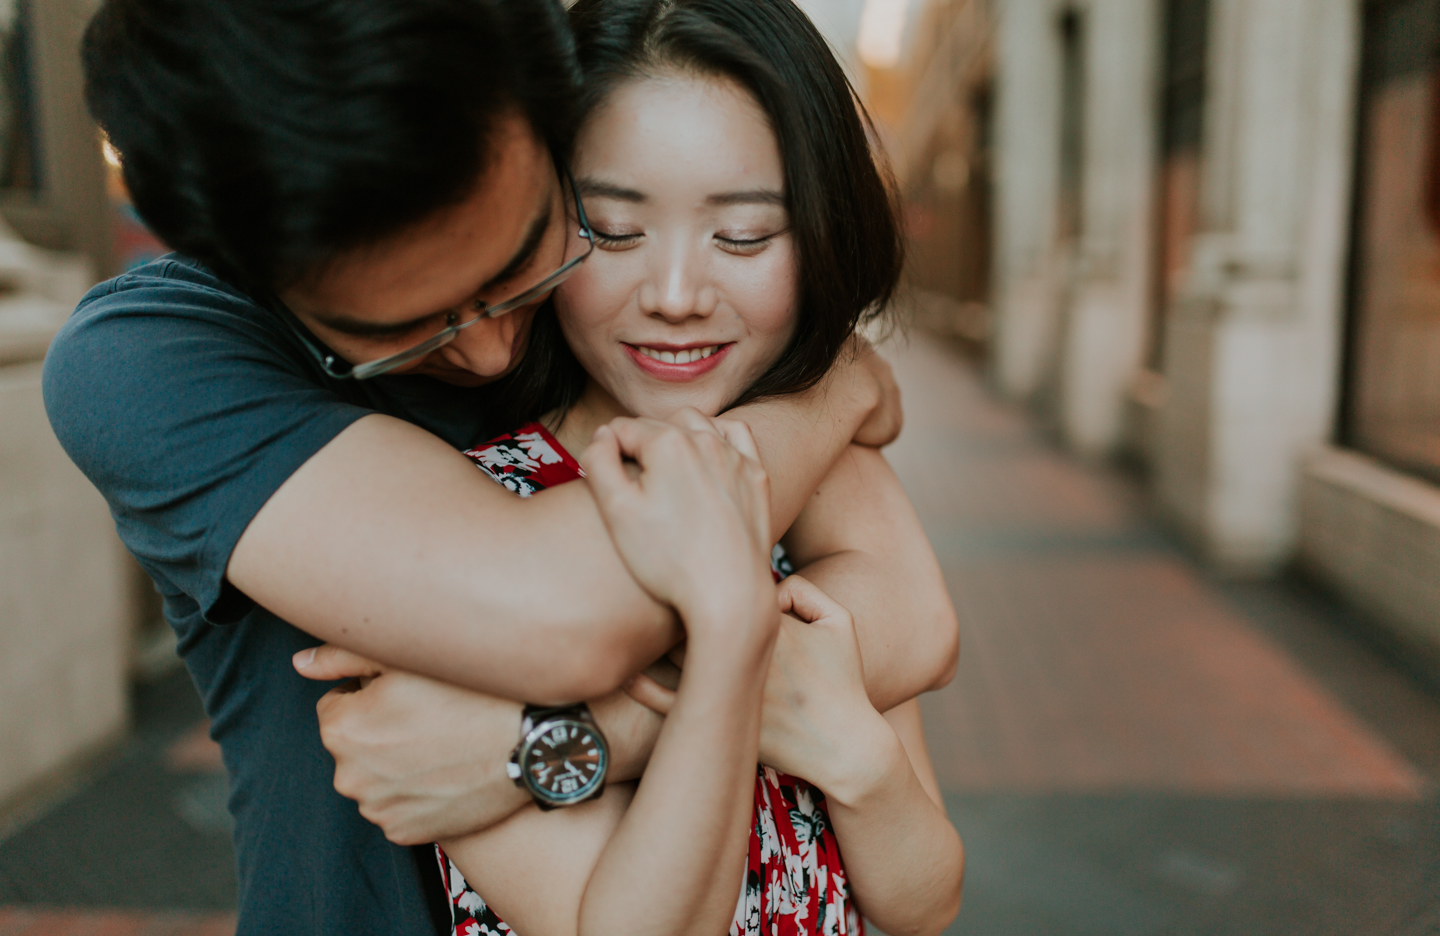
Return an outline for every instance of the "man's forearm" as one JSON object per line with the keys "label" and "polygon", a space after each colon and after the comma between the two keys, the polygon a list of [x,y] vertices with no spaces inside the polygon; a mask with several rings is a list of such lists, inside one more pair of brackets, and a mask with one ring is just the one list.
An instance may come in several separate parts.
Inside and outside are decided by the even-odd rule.
{"label": "man's forearm", "polygon": [[536,703],[558,703],[604,695],[675,642],[680,635],[673,616],[636,584],[619,558],[584,482],[567,484],[523,501],[489,480],[464,456],[417,427],[382,416],[370,416],[353,424],[293,474],[250,523],[230,559],[227,578],[260,605],[315,636],[391,666],[499,696]]}
{"label": "man's forearm", "polygon": [[[518,739],[521,705],[406,673],[373,669],[381,674],[357,691],[331,690],[317,706],[322,741],[336,762],[335,788],[357,802],[363,815],[399,844],[418,844],[483,831],[499,823],[532,800],[509,777],[505,766]],[[620,691],[591,702],[591,710],[610,744],[611,756],[609,780],[616,783],[640,777],[664,720]],[[328,658],[314,665],[322,669],[332,664]],[[338,676],[365,674],[363,669]]]}

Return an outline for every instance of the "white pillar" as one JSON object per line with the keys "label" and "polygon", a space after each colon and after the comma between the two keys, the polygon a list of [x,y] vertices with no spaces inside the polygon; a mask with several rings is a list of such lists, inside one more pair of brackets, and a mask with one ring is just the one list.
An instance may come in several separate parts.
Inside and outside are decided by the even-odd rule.
{"label": "white pillar", "polygon": [[1004,392],[1022,398],[1039,389],[1058,341],[1058,316],[1063,264],[1056,250],[1060,174],[1061,58],[1057,0],[995,0],[996,41],[994,265],[994,341],[992,363],[995,379]]}
{"label": "white pillar", "polygon": [[1202,230],[1194,245],[1191,279],[1169,314],[1164,368],[1169,388],[1156,454],[1157,494],[1164,509],[1219,565],[1238,571],[1270,571],[1289,557],[1295,544],[1300,457],[1331,436],[1339,381],[1339,357],[1359,41],[1358,0],[1213,0],[1202,183]]}
{"label": "white pillar", "polygon": [[1060,365],[1060,419],[1066,438],[1075,449],[1091,454],[1105,454],[1122,442],[1126,395],[1141,361],[1150,306],[1154,233],[1153,202],[1156,138],[1159,121],[1156,64],[1160,36],[1156,0],[1092,0],[1084,9],[1086,46],[1082,202],[1079,250],[1064,320]]}

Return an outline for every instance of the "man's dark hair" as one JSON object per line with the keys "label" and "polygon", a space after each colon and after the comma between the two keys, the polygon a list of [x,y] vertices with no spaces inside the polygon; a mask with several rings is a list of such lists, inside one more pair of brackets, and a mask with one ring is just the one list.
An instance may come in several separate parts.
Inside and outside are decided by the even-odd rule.
{"label": "man's dark hair", "polygon": [[[580,0],[569,11],[584,82],[577,126],[623,82],[675,70],[733,80],[750,92],[767,115],[784,163],[786,206],[797,253],[799,286],[796,334],[778,360],[733,403],[804,390],[822,379],[859,325],[887,313],[903,267],[904,246],[892,184],[871,148],[871,122],[821,34],[792,0]],[[562,343],[552,307],[537,314],[527,357],[508,384],[514,406],[530,405],[528,419],[545,409],[568,407],[577,400],[586,379]]]}
{"label": "man's dark hair", "polygon": [[558,0],[105,0],[86,31],[83,45],[86,102],[121,155],[125,182],[138,214],[163,241],[247,289],[276,290],[293,283],[348,249],[378,241],[468,196],[485,170],[492,131],[503,116],[519,111],[554,148],[565,145],[578,79],[566,15]]}

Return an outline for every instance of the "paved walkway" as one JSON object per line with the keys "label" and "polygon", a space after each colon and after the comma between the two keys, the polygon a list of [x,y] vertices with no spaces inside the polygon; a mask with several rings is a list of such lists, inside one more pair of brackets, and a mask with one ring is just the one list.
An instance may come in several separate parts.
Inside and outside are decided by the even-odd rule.
{"label": "paved walkway", "polygon": [[[1140,936],[1177,934],[1407,936],[1440,932],[1440,696],[1359,635],[1365,628],[1342,607],[1295,583],[1243,585],[1213,581],[1150,522],[1133,481],[1060,455],[1022,412],[991,399],[972,365],[946,347],[919,336],[892,352],[906,397],[909,428],[889,453],[937,548],[962,622],[961,664],[952,685],[924,699],[929,736],[952,816],[964,835],[969,856],[965,903],[951,933],[972,936]],[[232,930],[234,895],[222,774],[198,726],[201,715],[187,678],[179,675],[139,694],[137,734],[123,751],[27,828],[0,836],[0,936],[215,936]]]}
{"label": "paved walkway", "polygon": [[891,353],[906,397],[908,430],[889,453],[939,554],[962,623],[961,663],[953,683],[924,700],[931,751],[970,856],[965,903],[954,934],[1385,933],[1440,932],[1440,811],[1432,778],[1440,776],[1440,701],[1347,632],[1344,611],[1295,585],[1231,586],[1211,581],[1147,519],[1134,482],[1061,455],[1019,410],[995,402],[968,361],[919,335]]}

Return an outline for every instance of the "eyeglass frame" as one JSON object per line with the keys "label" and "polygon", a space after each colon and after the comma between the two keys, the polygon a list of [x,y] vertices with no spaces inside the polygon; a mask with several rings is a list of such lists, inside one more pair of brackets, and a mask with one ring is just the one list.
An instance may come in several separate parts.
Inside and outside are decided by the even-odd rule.
{"label": "eyeglass frame", "polygon": [[[595,250],[595,238],[586,215],[577,185],[569,169],[566,165],[562,170],[574,198],[579,226],[579,235],[589,243],[585,252],[567,260],[561,267],[521,293],[493,306],[476,300],[479,307],[474,318],[448,325],[433,336],[408,349],[369,362],[351,364],[333,353],[322,351],[295,316],[283,303],[279,303],[283,318],[326,374],[333,379],[367,380],[390,372],[425,356],[449,343],[458,333],[482,320],[493,319],[530,303],[556,288],[576,272]],[[450,312],[449,317],[460,313]]]}

